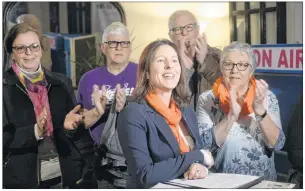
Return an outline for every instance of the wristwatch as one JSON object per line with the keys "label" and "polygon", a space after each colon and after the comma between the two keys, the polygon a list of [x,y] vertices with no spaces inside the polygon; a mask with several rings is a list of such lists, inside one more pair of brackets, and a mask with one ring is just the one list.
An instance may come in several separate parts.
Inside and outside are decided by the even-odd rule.
{"label": "wristwatch", "polygon": [[261,115],[255,114],[255,119],[256,117],[257,122],[261,122],[265,117],[267,114],[267,110],[265,110],[265,112]]}

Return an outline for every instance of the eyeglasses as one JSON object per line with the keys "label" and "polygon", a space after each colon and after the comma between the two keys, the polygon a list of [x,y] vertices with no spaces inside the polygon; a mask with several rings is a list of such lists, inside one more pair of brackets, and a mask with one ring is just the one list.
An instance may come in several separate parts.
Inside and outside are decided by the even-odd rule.
{"label": "eyeglasses", "polygon": [[117,48],[119,44],[120,44],[122,48],[128,48],[130,46],[131,42],[129,41],[107,41],[109,42],[105,42],[103,43],[107,43],[110,48]]}
{"label": "eyeglasses", "polygon": [[186,25],[182,27],[176,27],[170,30],[172,32],[176,35],[180,35],[183,31],[185,28],[187,32],[189,32],[193,31],[196,27],[197,25],[198,27],[197,23],[192,23],[187,25]]}
{"label": "eyeglasses", "polygon": [[244,71],[248,68],[250,64],[246,63],[236,63],[228,62],[224,62],[223,65],[224,69],[227,70],[232,70],[234,67],[235,65],[239,71]]}
{"label": "eyeglasses", "polygon": [[14,47],[11,47],[18,53],[16,54],[21,54],[26,52],[28,48],[32,51],[30,52],[36,52],[40,50],[41,46],[38,44],[32,44],[28,46],[23,45],[19,45]]}

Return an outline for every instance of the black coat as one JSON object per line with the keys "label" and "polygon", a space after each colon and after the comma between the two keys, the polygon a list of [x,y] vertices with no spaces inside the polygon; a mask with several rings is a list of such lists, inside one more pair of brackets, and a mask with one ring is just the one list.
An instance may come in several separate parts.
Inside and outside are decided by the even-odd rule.
{"label": "black coat", "polygon": [[[34,125],[36,122],[36,118],[33,105],[25,89],[11,67],[8,71],[4,72],[3,81],[3,154],[4,158],[3,173],[3,185],[7,188],[37,188],[39,183],[38,180],[38,142],[35,137],[34,132]],[[58,152],[63,184],[64,188],[68,186],[73,187],[77,181],[81,178],[84,163],[79,152],[72,139],[73,137],[64,130],[63,124],[66,114],[74,108],[75,104],[75,96],[73,92],[71,80],[68,77],[61,74],[53,73],[45,70],[44,72],[48,83],[48,94],[50,109],[53,125],[53,139]]]}

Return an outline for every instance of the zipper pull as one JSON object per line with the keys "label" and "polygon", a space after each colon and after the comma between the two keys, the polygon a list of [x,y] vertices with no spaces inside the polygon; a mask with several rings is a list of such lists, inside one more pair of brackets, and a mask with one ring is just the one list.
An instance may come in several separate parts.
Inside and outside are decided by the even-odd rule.
{"label": "zipper pull", "polygon": [[3,168],[6,168],[11,158],[11,153],[9,153],[6,158],[6,160],[3,166],[5,167]]}

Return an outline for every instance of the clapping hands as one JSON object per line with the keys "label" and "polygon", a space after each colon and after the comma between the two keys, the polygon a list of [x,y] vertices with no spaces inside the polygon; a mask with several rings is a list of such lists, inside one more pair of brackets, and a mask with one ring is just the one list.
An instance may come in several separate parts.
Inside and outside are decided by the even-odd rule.
{"label": "clapping hands", "polygon": [[74,130],[78,127],[79,123],[83,122],[84,118],[85,117],[81,114],[78,114],[79,110],[81,109],[81,105],[77,105],[75,108],[66,115],[64,123],[64,128],[67,130]]}

